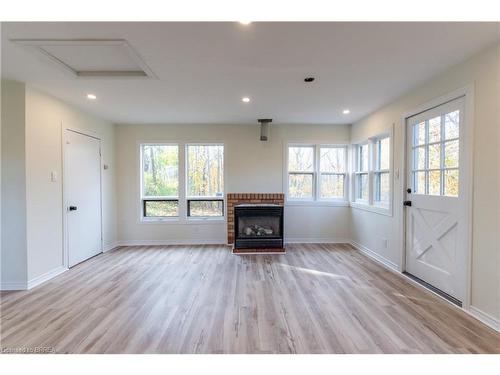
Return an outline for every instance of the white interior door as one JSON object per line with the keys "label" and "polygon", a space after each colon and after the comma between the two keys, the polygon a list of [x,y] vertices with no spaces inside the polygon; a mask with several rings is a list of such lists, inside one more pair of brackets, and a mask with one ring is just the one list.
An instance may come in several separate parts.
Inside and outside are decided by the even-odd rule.
{"label": "white interior door", "polygon": [[101,173],[100,140],[71,130],[65,130],[65,195],[66,199],[68,264],[70,267],[102,252],[101,229]]}
{"label": "white interior door", "polygon": [[406,202],[406,271],[460,301],[464,301],[467,266],[467,219],[465,214],[464,173],[461,163],[464,159],[464,96],[407,119],[407,153],[408,167]]}

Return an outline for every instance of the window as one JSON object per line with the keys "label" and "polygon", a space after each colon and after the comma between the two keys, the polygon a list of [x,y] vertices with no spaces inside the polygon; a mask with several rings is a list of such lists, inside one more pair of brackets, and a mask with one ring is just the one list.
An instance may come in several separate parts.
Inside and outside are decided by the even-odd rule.
{"label": "window", "polygon": [[[189,144],[185,145],[171,144],[141,144],[140,148],[141,166],[141,215],[143,220],[148,221],[176,219],[182,221],[188,218],[222,218],[224,214],[224,146],[220,144]],[[179,177],[179,169],[182,173]],[[179,202],[186,202],[184,205]]]}
{"label": "window", "polygon": [[223,173],[224,155],[224,145],[202,144],[186,145],[187,183],[186,189],[187,205],[187,217],[220,217],[224,215],[223,197],[224,183]]}
{"label": "window", "polygon": [[369,194],[369,144],[365,143],[356,146],[356,157],[355,180],[355,200],[358,201],[368,202]]}
{"label": "window", "polygon": [[288,190],[287,199],[293,201],[311,201],[346,200],[346,176],[347,170],[346,166],[347,152],[347,146],[313,145],[290,145],[287,150],[288,152],[287,178]]}
{"label": "window", "polygon": [[292,146],[288,148],[288,195],[290,199],[313,199],[314,181],[315,173],[314,146]]}
{"label": "window", "polygon": [[392,210],[392,202],[391,147],[391,135],[386,134],[373,137],[352,147],[353,159],[353,172],[352,176],[353,186],[352,199],[351,206],[360,208],[384,214],[391,214]]}
{"label": "window", "polygon": [[414,194],[435,195],[454,197],[458,197],[459,189],[459,111],[457,110],[422,121],[413,125],[413,140],[412,144],[413,160],[412,173]]}
{"label": "window", "polygon": [[142,166],[141,191],[143,217],[155,218],[179,217],[179,168],[178,145],[156,144],[145,144],[141,146],[141,162]]}
{"label": "window", "polygon": [[388,206],[390,197],[390,137],[385,137],[376,139],[374,146],[375,157],[374,170],[374,203],[383,206]]}
{"label": "window", "polygon": [[320,174],[319,178],[320,194],[320,199],[343,199],[345,195],[346,165],[347,153],[347,147],[320,146],[320,156],[319,160],[320,164]]}

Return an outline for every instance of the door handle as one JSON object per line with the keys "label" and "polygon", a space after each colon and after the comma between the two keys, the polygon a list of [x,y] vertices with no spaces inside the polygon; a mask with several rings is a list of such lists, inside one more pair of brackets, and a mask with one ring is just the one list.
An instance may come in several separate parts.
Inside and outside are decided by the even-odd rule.
{"label": "door handle", "polygon": [[76,211],[77,210],[77,206],[69,206],[69,211]]}
{"label": "door handle", "polygon": [[412,201],[408,200],[407,200],[403,202],[403,205],[406,206],[412,206]]}

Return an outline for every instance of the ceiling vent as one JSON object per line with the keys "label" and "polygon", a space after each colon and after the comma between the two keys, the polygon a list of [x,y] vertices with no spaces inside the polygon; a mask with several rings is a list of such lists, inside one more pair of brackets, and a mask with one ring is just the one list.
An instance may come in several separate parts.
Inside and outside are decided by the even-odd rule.
{"label": "ceiling vent", "polygon": [[12,42],[30,47],[34,49],[71,75],[78,78],[156,78],[151,70],[126,40],[120,39],[11,39]]}

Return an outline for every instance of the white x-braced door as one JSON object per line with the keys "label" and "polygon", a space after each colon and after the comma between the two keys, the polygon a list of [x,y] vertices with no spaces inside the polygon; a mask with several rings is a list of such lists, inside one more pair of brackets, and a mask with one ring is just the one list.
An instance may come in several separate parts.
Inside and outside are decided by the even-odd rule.
{"label": "white x-braced door", "polygon": [[464,212],[464,174],[460,164],[464,159],[464,143],[463,139],[464,119],[464,96],[407,119],[407,167],[406,218],[406,271],[460,301],[464,301],[467,257],[467,222]]}

